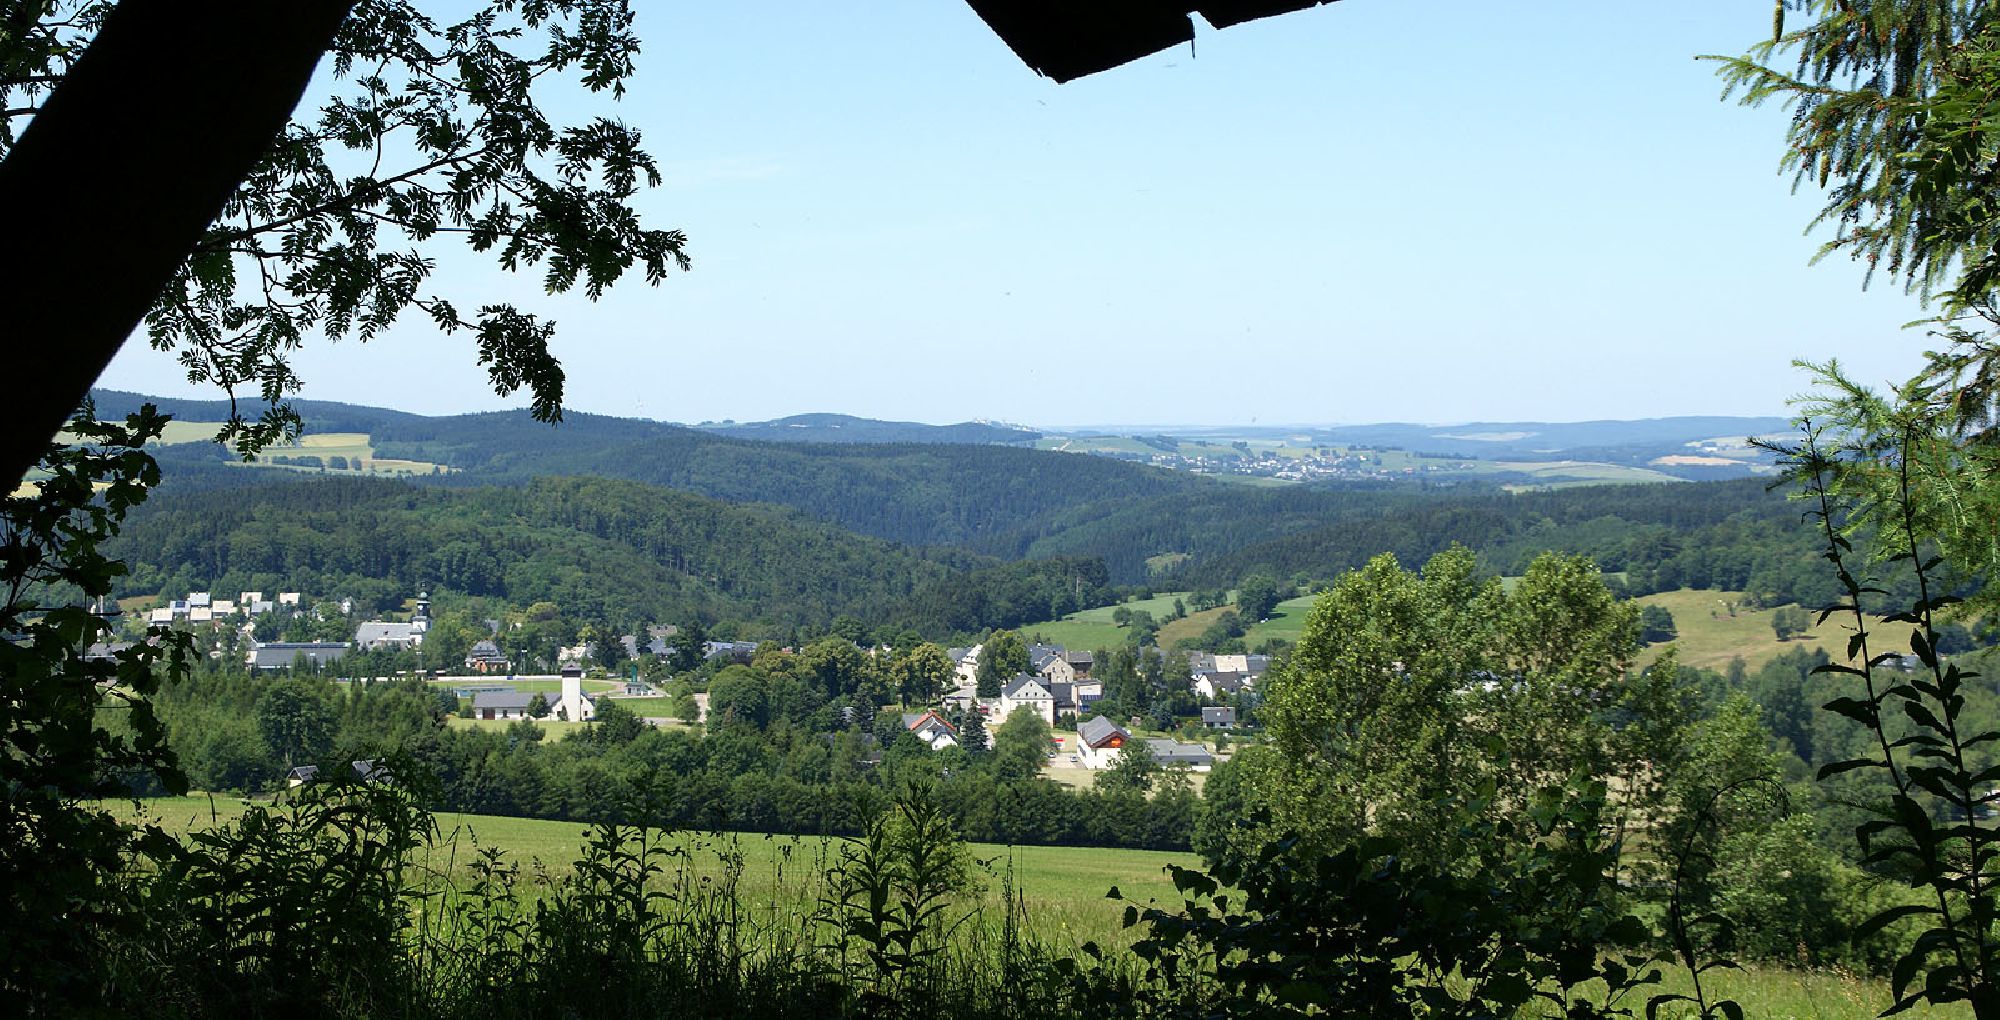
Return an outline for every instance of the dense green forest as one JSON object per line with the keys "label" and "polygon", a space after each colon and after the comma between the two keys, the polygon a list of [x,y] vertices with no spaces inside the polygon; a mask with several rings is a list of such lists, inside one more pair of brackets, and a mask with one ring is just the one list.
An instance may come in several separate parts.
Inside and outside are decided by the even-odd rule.
{"label": "dense green forest", "polygon": [[119,593],[179,595],[187,590],[303,590],[321,597],[352,597],[361,607],[393,611],[418,590],[437,589],[518,606],[553,601],[574,617],[627,628],[649,621],[736,621],[785,628],[821,628],[839,616],[906,625],[936,636],[1013,626],[1103,603],[1112,597],[1102,565],[1088,559],[1049,559],[1010,564],[952,549],[915,549],[841,530],[780,507],[732,504],[639,483],[597,478],[544,478],[510,487],[440,488],[376,479],[317,478],[247,487],[166,492],[133,521],[113,547],[133,565]]}
{"label": "dense green forest", "polygon": [[[1588,555],[1635,594],[1689,587],[1745,591],[1756,605],[1822,604],[1834,594],[1809,533],[1796,526],[1798,508],[1757,480],[1587,487],[1521,494],[1456,490],[1356,492],[1201,485],[1188,492],[1125,500],[1107,513],[1098,504],[1049,516],[1013,514],[997,503],[984,511],[992,526],[1049,532],[994,557],[992,540],[963,547],[901,545],[822,523],[812,508],[726,503],[673,489],[609,479],[543,478],[502,486],[454,486],[334,477],[241,483],[241,469],[213,468],[238,478],[230,487],[172,486],[139,513],[117,549],[136,564],[123,594],[177,594],[183,590],[293,588],[346,595],[386,609],[424,586],[525,604],[548,599],[602,620],[729,619],[818,628],[839,615],[911,625],[930,637],[1011,627],[1111,601],[1115,585],[1228,589],[1250,574],[1323,582],[1385,550],[1416,563],[1457,544],[1475,549],[1490,572],[1518,576],[1537,553],[1550,550]],[[917,506],[934,487],[899,488],[887,478],[910,450],[856,446],[827,467],[826,491],[850,491],[839,479],[844,464],[891,488],[890,505]],[[1009,477],[966,473],[958,488],[971,494],[1013,486]],[[1145,560],[1163,553],[1187,554],[1173,571],[1149,573]],[[1007,450],[1060,465],[1098,463],[1087,458]]]}

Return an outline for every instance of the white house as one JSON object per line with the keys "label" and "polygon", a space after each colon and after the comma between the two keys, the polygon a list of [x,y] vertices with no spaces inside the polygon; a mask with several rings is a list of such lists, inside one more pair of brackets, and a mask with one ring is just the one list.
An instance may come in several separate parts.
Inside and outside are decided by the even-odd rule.
{"label": "white house", "polygon": [[1088,769],[1101,769],[1110,767],[1122,751],[1130,737],[1129,733],[1102,716],[1094,716],[1078,726],[1077,754],[1080,764]]}
{"label": "white house", "polygon": [[933,750],[956,745],[957,728],[935,711],[903,714],[901,718],[906,728]]}
{"label": "white house", "polygon": [[1219,700],[1225,695],[1234,695],[1253,686],[1250,678],[1243,672],[1217,670],[1197,673],[1191,686],[1195,694],[1206,700]]}
{"label": "white house", "polygon": [[472,709],[475,718],[486,720],[513,720],[527,718],[533,695],[510,689],[498,691],[482,691],[474,695]]}
{"label": "white house", "polygon": [[955,663],[955,671],[962,684],[976,684],[979,656],[984,644],[963,648],[954,648],[949,650],[947,654]]}
{"label": "white house", "polygon": [[1055,718],[1055,703],[1053,694],[1040,678],[1026,674],[1017,674],[1013,679],[1003,686],[994,719],[995,724],[1002,722],[1015,711],[1025,709],[1042,717],[1045,722],[1052,726]]}

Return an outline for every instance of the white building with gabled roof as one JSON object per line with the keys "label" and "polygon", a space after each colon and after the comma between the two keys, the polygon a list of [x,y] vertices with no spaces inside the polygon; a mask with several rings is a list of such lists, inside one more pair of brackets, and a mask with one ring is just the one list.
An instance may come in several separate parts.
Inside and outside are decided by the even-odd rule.
{"label": "white building with gabled roof", "polygon": [[1041,716],[1046,723],[1053,726],[1055,718],[1055,700],[1053,694],[1042,678],[1027,674],[1016,674],[1002,689],[994,719],[995,724],[1002,722],[1016,711],[1025,709]]}

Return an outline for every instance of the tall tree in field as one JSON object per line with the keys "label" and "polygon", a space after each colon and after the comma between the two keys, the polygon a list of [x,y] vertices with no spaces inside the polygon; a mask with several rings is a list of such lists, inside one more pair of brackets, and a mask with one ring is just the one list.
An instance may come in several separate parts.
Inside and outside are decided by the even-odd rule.
{"label": "tall tree in field", "polygon": [[1011,713],[992,734],[997,770],[1003,779],[1025,779],[1038,775],[1047,758],[1052,734],[1048,723],[1035,711],[1019,710]]}
{"label": "tall tree in field", "polygon": [[1253,574],[1244,578],[1239,585],[1237,600],[1238,611],[1245,620],[1252,624],[1262,621],[1268,617],[1282,599],[1278,583],[1266,574]]}

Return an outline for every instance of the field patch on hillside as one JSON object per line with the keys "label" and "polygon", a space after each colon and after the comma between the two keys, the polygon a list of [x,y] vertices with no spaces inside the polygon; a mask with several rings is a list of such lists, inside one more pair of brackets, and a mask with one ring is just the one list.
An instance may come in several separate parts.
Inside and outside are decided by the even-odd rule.
{"label": "field patch on hillside", "polygon": [[[1822,624],[1811,614],[1812,626],[1801,636],[1780,643],[1770,622],[1776,609],[1751,609],[1743,606],[1741,592],[1685,589],[1638,597],[1637,602],[1665,607],[1674,617],[1679,637],[1672,643],[1678,648],[1682,663],[1715,670],[1725,670],[1732,659],[1741,658],[1752,671],[1783,652],[1799,647],[1824,649],[1836,662],[1845,660],[1847,643],[1853,628],[1851,617],[1836,615]],[[1910,629],[1909,625],[1878,624],[1871,631],[1871,652],[1908,650]],[[1664,644],[1649,647],[1641,661],[1649,661],[1665,650]]]}
{"label": "field patch on hillside", "polygon": [[1125,646],[1129,631],[1114,622],[1114,615],[1120,607],[1135,612],[1144,611],[1163,622],[1172,613],[1175,599],[1185,599],[1186,592],[1159,593],[1151,599],[1136,600],[1078,611],[1060,619],[1021,626],[1018,631],[1027,639],[1059,645],[1074,650],[1106,650]]}

